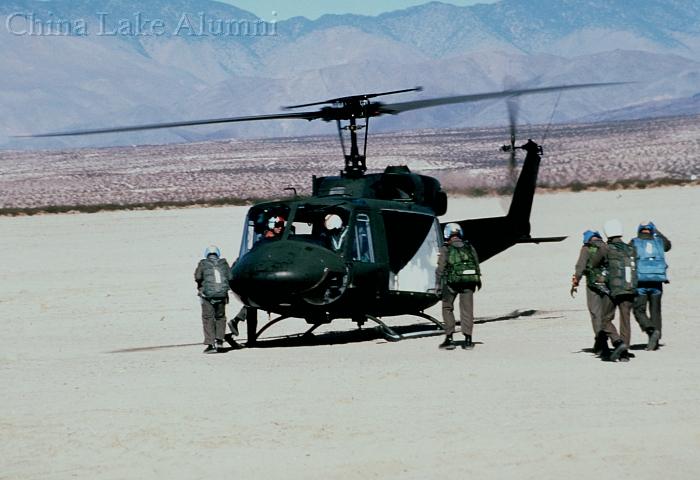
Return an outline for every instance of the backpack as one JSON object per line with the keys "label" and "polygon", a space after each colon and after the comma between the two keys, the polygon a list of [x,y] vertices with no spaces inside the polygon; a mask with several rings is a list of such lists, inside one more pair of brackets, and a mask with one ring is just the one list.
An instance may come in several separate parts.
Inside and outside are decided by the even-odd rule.
{"label": "backpack", "polygon": [[202,268],[202,296],[209,299],[226,298],[228,294],[229,286],[230,269],[226,259],[217,259],[216,263],[205,259],[200,261]]}
{"label": "backpack", "polygon": [[458,290],[480,283],[480,269],[472,246],[465,242],[462,247],[458,247],[452,244],[448,244],[448,253],[444,274],[445,283],[453,289]]}
{"label": "backpack", "polygon": [[665,260],[663,240],[655,236],[652,238],[633,238],[632,243],[636,250],[637,256],[637,269],[638,281],[647,282],[667,282],[667,277],[666,272],[667,268],[667,264]]}
{"label": "backpack", "polygon": [[591,244],[587,246],[589,253],[585,271],[587,287],[604,294],[609,294],[609,291],[606,285],[608,272],[606,266],[602,264],[596,267],[592,267],[592,260],[596,253],[600,247],[597,245]]}
{"label": "backpack", "polygon": [[635,256],[635,249],[629,245],[621,242],[614,242],[608,244],[609,249],[607,257],[608,261],[608,272],[607,283],[610,293],[613,298],[623,295],[632,295],[636,293],[637,281],[637,276]]}

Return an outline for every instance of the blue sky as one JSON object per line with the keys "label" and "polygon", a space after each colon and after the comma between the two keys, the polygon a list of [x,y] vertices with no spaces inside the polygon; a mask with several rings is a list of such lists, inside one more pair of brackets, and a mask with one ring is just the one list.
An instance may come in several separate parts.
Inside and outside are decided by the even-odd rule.
{"label": "blue sky", "polygon": [[[272,11],[277,12],[276,19],[281,20],[295,16],[304,16],[311,19],[315,19],[324,14],[329,13],[341,14],[346,13],[351,13],[367,15],[377,15],[383,12],[401,9],[416,5],[427,3],[429,0],[313,0],[299,0],[295,2],[288,0],[218,0],[236,6],[253,13],[265,20],[273,20]],[[480,3],[495,3],[495,0],[446,0],[442,3],[449,3],[462,6]]]}

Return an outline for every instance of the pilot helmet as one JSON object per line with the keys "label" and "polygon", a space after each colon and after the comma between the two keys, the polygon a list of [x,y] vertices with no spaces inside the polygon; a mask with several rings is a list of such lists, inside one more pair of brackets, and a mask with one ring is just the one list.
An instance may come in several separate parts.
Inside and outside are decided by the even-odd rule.
{"label": "pilot helmet", "polygon": [[463,233],[462,229],[459,224],[455,223],[448,223],[444,228],[443,234],[445,239],[448,239],[453,236],[458,235],[462,239]]}
{"label": "pilot helmet", "polygon": [[215,255],[219,258],[221,257],[221,253],[219,248],[215,245],[209,245],[204,251],[204,258],[206,258],[210,255]]}
{"label": "pilot helmet", "polygon": [[604,226],[604,230],[605,234],[608,239],[615,237],[621,237],[623,234],[623,229],[622,225],[620,221],[616,219],[612,219],[605,222]]}
{"label": "pilot helmet", "polygon": [[285,225],[285,219],[281,216],[274,216],[269,218],[268,223],[268,229],[272,230],[274,228],[278,227],[282,227],[282,229]]}
{"label": "pilot helmet", "polygon": [[326,229],[331,230],[339,229],[343,227],[343,222],[340,216],[336,214],[329,214],[325,216],[324,223]]}

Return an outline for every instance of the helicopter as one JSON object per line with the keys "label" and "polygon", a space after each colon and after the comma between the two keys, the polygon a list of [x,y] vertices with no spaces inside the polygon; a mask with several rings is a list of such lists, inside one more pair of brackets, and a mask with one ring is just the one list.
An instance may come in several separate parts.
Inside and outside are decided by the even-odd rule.
{"label": "helicopter", "polygon": [[[378,97],[421,91],[421,87],[348,96],[290,106],[282,113],[47,133],[29,136],[42,137],[98,134],[212,124],[285,119],[321,120],[336,123],[344,160],[344,167],[337,176],[312,177],[312,197],[286,199],[259,203],[249,207],[243,228],[238,259],[232,265],[230,287],[243,304],[246,314],[247,346],[255,346],[262,333],[280,321],[290,318],[303,318],[309,326],[302,336],[310,335],[320,326],[341,318],[352,319],[360,328],[368,321],[375,323],[384,337],[391,342],[412,336],[437,335],[444,331],[443,323],[424,312],[441,300],[435,290],[435,271],[445,223],[438,218],[447,212],[448,196],[436,178],[412,172],[406,165],[388,166],[383,172],[367,173],[366,157],[370,118],[436,106],[505,98],[509,107],[511,129],[510,144],[500,148],[510,154],[509,168],[514,170],[516,149],[526,153],[521,171],[515,182],[509,209],[504,216],[457,220],[467,240],[473,245],[481,263],[517,244],[559,242],[567,237],[531,237],[530,216],[543,148],[531,140],[516,147],[513,101],[520,96],[619,85],[615,82],[552,86],[443,97],[394,103],[377,102]],[[383,317],[417,316],[433,324],[423,331],[402,334],[384,322]],[[269,321],[258,329],[258,311],[268,312]],[[316,110],[296,111],[320,106]]]}

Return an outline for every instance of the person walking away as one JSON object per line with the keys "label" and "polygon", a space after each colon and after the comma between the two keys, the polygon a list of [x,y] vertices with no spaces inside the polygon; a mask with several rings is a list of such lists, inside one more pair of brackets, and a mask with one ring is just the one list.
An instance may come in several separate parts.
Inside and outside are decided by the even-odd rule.
{"label": "person walking away", "polygon": [[623,230],[620,220],[613,219],[606,222],[604,226],[604,232],[608,241],[595,254],[591,263],[592,267],[596,268],[603,264],[607,264],[607,286],[614,305],[619,313],[620,323],[620,333],[621,339],[613,340],[614,349],[610,356],[610,361],[620,360],[625,361],[629,359],[628,347],[631,340],[630,319],[633,302],[636,292],[637,277],[636,272],[636,258],[634,249],[622,240]]}
{"label": "person walking away", "polygon": [[202,310],[202,318],[204,338],[204,342],[207,346],[203,353],[213,353],[222,352],[226,325],[226,315],[225,308],[228,301],[228,295],[230,275],[230,268],[225,258],[221,258],[220,249],[214,245],[205,248],[204,257],[197,265],[194,275]]}
{"label": "person walking away", "polygon": [[637,269],[638,281],[636,295],[634,302],[634,312],[635,318],[640,326],[648,335],[647,351],[652,351],[658,349],[662,328],[661,299],[663,292],[663,284],[668,283],[667,270],[668,266],[664,254],[671,249],[671,242],[656,227],[653,222],[649,221],[638,225],[637,236],[631,240],[631,245],[635,248],[637,257]]}
{"label": "person walking away", "polygon": [[[587,229],[583,234],[583,242],[578,259],[575,265],[575,271],[572,277],[571,295],[574,296],[580,283],[581,278],[585,275],[586,279],[586,298],[594,335],[593,353],[604,357],[609,356],[608,337],[620,338],[612,322],[614,315],[614,305],[609,296],[609,291],[606,285],[607,270],[604,264],[593,269],[592,260],[595,254],[604,244],[601,234],[597,231]],[[605,332],[604,327],[610,330]]]}
{"label": "person walking away", "polygon": [[460,324],[462,333],[465,339],[462,345],[462,349],[473,349],[472,337],[474,320],[473,309],[473,301],[474,291],[482,287],[480,270],[477,253],[471,244],[463,238],[463,231],[458,223],[448,223],[444,229],[445,244],[439,249],[438,264],[436,272],[436,293],[442,297],[442,312],[446,337],[438,348],[450,350],[456,348],[453,338],[455,330],[454,301],[459,297]]}

